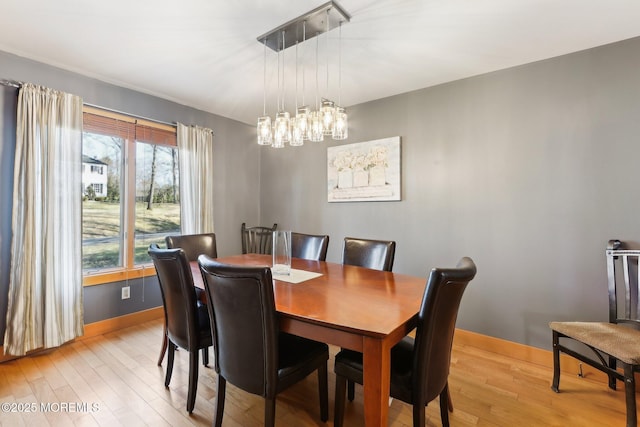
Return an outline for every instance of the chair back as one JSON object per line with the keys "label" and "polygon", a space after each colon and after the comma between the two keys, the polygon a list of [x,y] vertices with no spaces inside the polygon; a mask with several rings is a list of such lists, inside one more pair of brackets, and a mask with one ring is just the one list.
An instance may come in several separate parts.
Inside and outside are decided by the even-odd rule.
{"label": "chair back", "polygon": [[179,248],[173,249],[161,249],[156,244],[152,244],[148,252],[153,261],[160,286],[163,302],[168,336],[175,344],[189,351],[198,351],[199,326],[196,294],[191,271],[189,263],[183,250]]}
{"label": "chair back", "polygon": [[241,227],[242,249],[243,254],[251,253],[264,254],[271,254],[272,250],[272,234],[276,229],[278,225],[274,223],[272,228],[262,226],[246,227],[246,223],[242,223]]}
{"label": "chair back", "polygon": [[627,249],[623,242],[616,240],[609,240],[606,251],[608,278],[609,308],[609,321],[612,323],[624,324],[639,330],[640,328],[640,249]]}
{"label": "chair back", "polygon": [[235,266],[223,264],[203,255],[198,258],[204,282],[212,328],[216,372],[229,382],[248,392],[263,396],[274,396],[277,385],[278,335],[279,330],[276,315],[271,270],[267,267],[251,267]]}
{"label": "chair back", "polygon": [[291,237],[292,241],[291,245],[292,249],[292,257],[318,261],[325,261],[328,247],[329,239],[329,235],[314,235],[292,232]]}
{"label": "chair back", "polygon": [[165,237],[167,248],[180,248],[184,251],[186,256],[189,261],[197,261],[199,255],[204,254],[213,258],[217,258],[217,254],[216,237],[214,233],[207,233],[203,234],[173,235]]}
{"label": "chair back", "polygon": [[463,294],[469,282],[475,277],[476,267],[473,261],[467,257],[463,257],[455,268],[435,268],[430,272],[425,289],[420,309],[416,333],[413,358],[413,386],[414,396],[425,396],[424,400],[413,400],[429,402],[439,395],[446,385],[449,372],[453,338],[459,305]]}
{"label": "chair back", "polygon": [[384,271],[392,271],[395,253],[396,241],[373,240],[347,237],[344,240],[342,264],[352,265]]}

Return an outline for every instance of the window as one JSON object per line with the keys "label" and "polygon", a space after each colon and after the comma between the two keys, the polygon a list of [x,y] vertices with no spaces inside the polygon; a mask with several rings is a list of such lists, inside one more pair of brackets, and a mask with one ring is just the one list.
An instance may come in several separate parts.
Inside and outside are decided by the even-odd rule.
{"label": "window", "polygon": [[89,166],[90,173],[83,174],[83,270],[85,277],[85,285],[102,283],[153,274],[152,262],[147,253],[149,245],[153,243],[164,245],[165,235],[180,233],[180,205],[178,159],[175,128],[118,114],[85,107],[83,127],[83,163]]}

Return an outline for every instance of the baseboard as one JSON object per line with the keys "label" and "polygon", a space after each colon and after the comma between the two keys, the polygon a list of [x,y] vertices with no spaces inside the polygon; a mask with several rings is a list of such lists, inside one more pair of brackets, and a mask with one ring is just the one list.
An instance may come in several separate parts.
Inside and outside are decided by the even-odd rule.
{"label": "baseboard", "polygon": [[[79,341],[111,332],[163,317],[164,315],[164,308],[162,306],[100,321],[84,325],[84,335],[75,339],[74,341]],[[4,348],[0,345],[0,363],[16,359],[21,356],[4,355]],[[51,351],[52,349],[46,350],[35,350],[26,355],[30,355],[45,351]]]}
{"label": "baseboard", "polygon": [[83,336],[77,338],[76,340],[82,340],[100,335],[128,327],[133,326],[152,320],[164,317],[164,310],[162,306],[150,309],[100,321],[88,324],[85,324]]}
{"label": "baseboard", "polygon": [[[552,351],[538,348],[505,340],[460,329],[456,329],[454,337],[454,342],[458,345],[467,345],[487,351],[492,352],[526,362],[532,363],[549,368],[553,369],[553,358]],[[602,372],[572,357],[561,353],[560,365],[562,374],[577,375],[582,371],[582,376],[587,379],[600,382],[608,382],[607,376]],[[551,330],[549,334],[551,340]]]}

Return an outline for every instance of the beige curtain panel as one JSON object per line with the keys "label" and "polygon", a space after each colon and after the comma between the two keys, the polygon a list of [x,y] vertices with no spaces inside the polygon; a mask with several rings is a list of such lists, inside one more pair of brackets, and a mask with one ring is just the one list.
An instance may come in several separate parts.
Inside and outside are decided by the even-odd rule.
{"label": "beige curtain panel", "polygon": [[12,223],[13,234],[7,318],[4,345],[5,354],[21,356],[34,349],[56,347],[83,334],[83,310],[81,244],[82,240],[81,209],[82,98],[76,96],[26,83],[19,91],[18,99]]}
{"label": "beige curtain panel", "polygon": [[183,234],[214,233],[213,219],[213,130],[194,126],[187,126],[177,123],[177,142],[179,155],[181,208],[181,230]]}

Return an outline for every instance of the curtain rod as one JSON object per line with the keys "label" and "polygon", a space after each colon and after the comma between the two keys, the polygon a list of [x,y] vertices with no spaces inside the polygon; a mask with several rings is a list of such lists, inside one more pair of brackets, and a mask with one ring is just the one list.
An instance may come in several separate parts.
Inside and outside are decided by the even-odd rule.
{"label": "curtain rod", "polygon": [[[174,122],[167,122],[140,116],[133,114],[103,107],[98,105],[87,103],[83,103],[84,105],[95,108],[136,118],[169,126],[176,127],[178,123]],[[24,85],[24,82],[6,79],[0,79],[0,86],[13,87],[19,89]]]}
{"label": "curtain rod", "polygon": [[0,85],[10,87],[19,88],[17,89],[21,88],[24,83],[22,82],[11,80],[4,79],[0,79]]}
{"label": "curtain rod", "polygon": [[126,112],[119,111],[114,109],[112,109],[97,105],[84,102],[83,104],[86,106],[91,107],[118,114],[148,121],[169,126],[176,127],[178,123],[167,122],[140,116]]}

